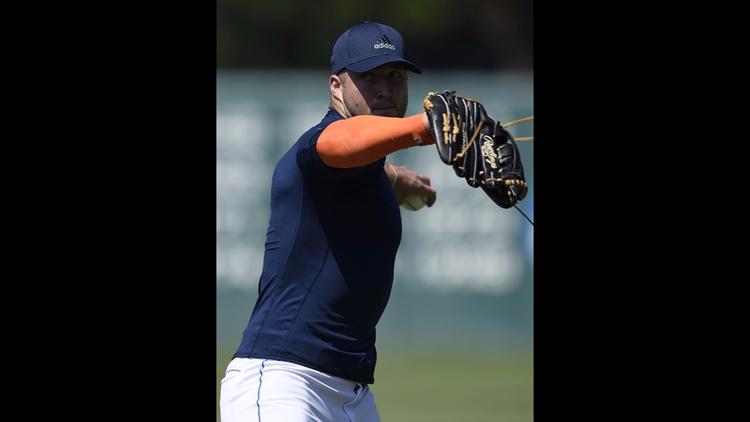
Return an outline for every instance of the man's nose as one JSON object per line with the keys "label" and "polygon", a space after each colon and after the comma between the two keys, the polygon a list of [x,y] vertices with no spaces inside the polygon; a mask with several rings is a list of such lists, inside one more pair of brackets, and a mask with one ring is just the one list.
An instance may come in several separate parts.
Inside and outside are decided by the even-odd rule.
{"label": "man's nose", "polygon": [[389,81],[385,78],[381,78],[376,85],[377,93],[378,98],[386,98],[386,99],[391,97],[391,91]]}

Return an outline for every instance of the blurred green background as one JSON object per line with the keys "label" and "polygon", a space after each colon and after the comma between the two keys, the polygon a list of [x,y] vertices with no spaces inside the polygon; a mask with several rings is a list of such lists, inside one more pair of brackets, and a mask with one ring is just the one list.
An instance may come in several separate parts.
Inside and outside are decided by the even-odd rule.
{"label": "blurred green background", "polygon": [[[328,104],[329,59],[333,43],[344,30],[366,19],[392,25],[405,37],[408,57],[425,71],[422,75],[410,74],[410,103],[407,115],[421,112],[421,102],[428,91],[449,89],[482,102],[492,117],[505,122],[533,115],[532,2],[513,1],[455,2],[432,0],[360,2],[326,1],[321,2],[277,1],[268,3],[221,0],[217,1],[217,166],[216,408],[219,421],[219,384],[255,302],[268,221],[270,179],[275,163],[301,133],[324,117]],[[533,228],[515,209],[501,210],[480,190],[470,188],[439,160],[433,146],[397,151],[387,159],[429,176],[439,195],[435,206],[412,212],[402,209],[404,233],[398,255],[392,297],[377,328],[378,363],[372,390],[384,422],[457,421],[533,421],[534,317]],[[534,142],[520,142],[520,148],[531,191],[520,207],[533,219],[534,177]],[[533,136],[533,121],[509,128],[514,136]]]}
{"label": "blurred green background", "polygon": [[494,69],[517,70],[533,68],[533,0],[371,0],[367,1],[331,0],[308,1],[296,0],[217,0],[217,66],[223,68],[314,67],[327,64],[334,42],[349,27],[367,20],[390,25],[399,31],[404,38],[409,58],[422,69]]}

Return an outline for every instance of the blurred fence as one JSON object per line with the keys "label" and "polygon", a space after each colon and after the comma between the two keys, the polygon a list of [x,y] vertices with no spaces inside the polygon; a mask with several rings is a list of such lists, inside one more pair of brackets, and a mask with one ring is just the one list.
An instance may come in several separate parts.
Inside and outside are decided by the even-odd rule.
{"label": "blurred fence", "polygon": [[[378,328],[378,341],[381,346],[431,347],[464,341],[464,347],[485,346],[529,346],[533,339],[533,228],[515,209],[505,210],[498,207],[479,189],[472,189],[439,160],[433,146],[399,151],[388,157],[389,162],[405,165],[417,172],[429,175],[439,198],[433,207],[414,212],[402,209],[403,236],[397,259],[393,295]],[[234,349],[254,304],[261,268],[268,220],[271,176],[276,162],[306,129],[320,121],[326,112],[329,100],[328,69],[248,71],[217,71],[216,211],[217,225],[217,348]],[[422,112],[421,103],[427,92],[449,89],[483,103],[492,117],[506,122],[533,115],[533,74],[525,72],[427,72],[423,75],[410,74],[410,104],[406,115]],[[518,205],[533,219],[534,159],[533,142],[519,142],[529,187],[529,196]],[[533,136],[533,121],[508,128],[514,136]]]}

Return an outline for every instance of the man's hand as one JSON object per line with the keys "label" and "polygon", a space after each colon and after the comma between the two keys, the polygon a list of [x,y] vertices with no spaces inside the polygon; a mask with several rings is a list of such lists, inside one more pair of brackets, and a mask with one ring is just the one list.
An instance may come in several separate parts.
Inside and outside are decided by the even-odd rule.
{"label": "man's hand", "polygon": [[425,196],[427,199],[426,205],[430,207],[436,202],[436,190],[431,186],[429,176],[418,174],[412,171],[405,166],[386,163],[385,170],[394,189],[398,203],[401,205],[407,197],[414,196]]}

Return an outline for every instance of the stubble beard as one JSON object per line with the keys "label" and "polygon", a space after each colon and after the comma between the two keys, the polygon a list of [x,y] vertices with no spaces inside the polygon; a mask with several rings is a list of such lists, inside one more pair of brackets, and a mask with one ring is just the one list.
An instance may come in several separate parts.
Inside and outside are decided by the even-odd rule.
{"label": "stubble beard", "polygon": [[[349,113],[350,117],[361,115],[375,115],[367,104],[363,102],[361,103],[357,101],[348,101],[348,90],[342,87],[342,101],[344,109]],[[397,117],[403,118],[404,117],[408,102],[408,97],[407,95],[404,105],[403,110],[399,110],[398,105],[395,105],[396,107]]]}

